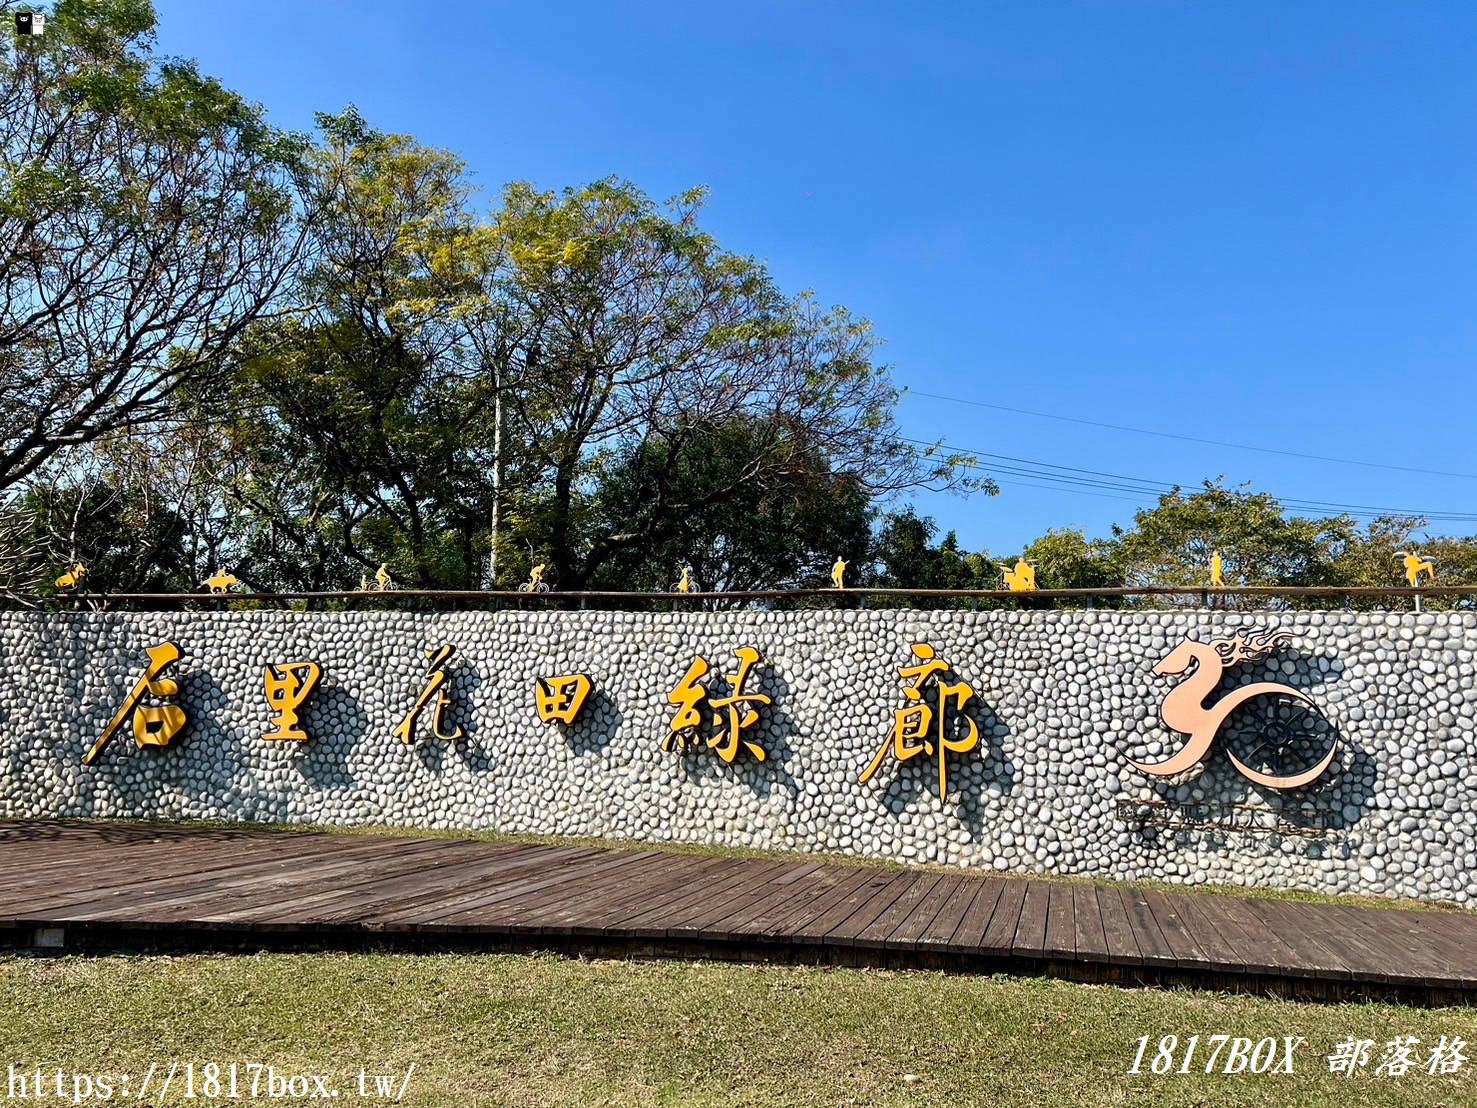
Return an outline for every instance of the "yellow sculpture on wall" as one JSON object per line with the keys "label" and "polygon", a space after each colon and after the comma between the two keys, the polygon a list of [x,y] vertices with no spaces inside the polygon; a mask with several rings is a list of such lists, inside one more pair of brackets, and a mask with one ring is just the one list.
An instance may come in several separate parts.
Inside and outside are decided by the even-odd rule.
{"label": "yellow sculpture on wall", "polygon": [[769,705],[773,700],[767,695],[742,691],[749,673],[759,659],[759,652],[751,647],[741,647],[734,652],[740,662],[737,674],[725,675],[730,689],[729,696],[714,698],[701,682],[711,669],[703,656],[696,657],[667,700],[678,708],[661,748],[671,750],[675,744],[685,751],[688,743],[702,741],[702,729],[705,721],[704,704],[713,711],[712,722],[717,731],[705,739],[707,748],[712,749],[727,763],[733,763],[741,744],[759,761],[765,761],[766,753],[759,744],[744,736],[744,732],[758,722],[759,716],[753,705]]}
{"label": "yellow sculpture on wall", "polygon": [[676,591],[684,594],[689,593],[692,589],[692,585],[689,568],[684,567],[680,578],[676,586]]}
{"label": "yellow sculpture on wall", "polygon": [[584,673],[549,677],[537,677],[535,684],[535,707],[541,722],[556,721],[570,725],[574,722],[592,687],[592,680]]}
{"label": "yellow sculpture on wall", "polygon": [[1002,565],[1005,586],[1012,592],[1036,591],[1037,588],[1034,569],[1023,558],[1018,560],[1013,569]]}
{"label": "yellow sculpture on wall", "polygon": [[[979,740],[978,725],[963,710],[975,693],[967,682],[948,683],[941,679],[951,668],[949,663],[938,658],[933,647],[925,643],[914,643],[910,649],[918,664],[898,668],[899,676],[911,682],[902,692],[911,703],[894,711],[895,719],[891,731],[858,780],[863,784],[874,774],[890,748],[897,761],[903,762],[921,753],[937,757],[940,801],[946,800],[947,781],[946,752],[965,753],[975,748]],[[951,706],[967,724],[965,738],[953,738],[948,735],[948,713]],[[925,702],[926,687],[931,680],[936,691],[936,707]]]}
{"label": "yellow sculpture on wall", "polygon": [[322,673],[319,665],[311,661],[296,661],[284,663],[268,663],[264,668],[264,684],[267,700],[273,715],[270,721],[272,729],[262,737],[266,740],[306,742],[309,736],[300,726],[298,710],[315,687]]}
{"label": "yellow sculpture on wall", "polygon": [[375,579],[378,591],[386,591],[392,586],[392,580],[387,567],[387,563],[382,563],[375,575]]}
{"label": "yellow sculpture on wall", "polygon": [[845,587],[844,582],[844,574],[848,564],[847,562],[838,557],[833,565],[831,572],[831,578],[832,586],[837,589],[842,589]]}
{"label": "yellow sculpture on wall", "polygon": [[179,682],[160,675],[180,658],[180,649],[174,642],[166,642],[146,650],[150,665],[126,698],[123,705],[96,742],[83,757],[82,764],[88,765],[92,763],[126,718],[132,712],[132,729],[136,747],[140,749],[147,745],[166,746],[185,726],[187,718],[182,708],[176,704],[145,706],[141,703],[146,694],[161,699],[172,699],[179,695]]}
{"label": "yellow sculpture on wall", "polygon": [[1433,560],[1422,559],[1418,554],[1404,551],[1400,551],[1395,554],[1402,559],[1409,585],[1413,588],[1418,587],[1420,574],[1424,572],[1428,574],[1430,583],[1434,583],[1435,573]]}
{"label": "yellow sculpture on wall", "polygon": [[58,589],[73,589],[87,573],[87,568],[80,562],[72,564],[66,573],[56,579],[55,584]]}
{"label": "yellow sculpture on wall", "polygon": [[454,741],[464,736],[459,726],[453,733],[448,734],[443,732],[445,714],[450,705],[449,692],[443,687],[448,676],[445,668],[455,648],[448,644],[435,651],[425,652],[429,662],[426,684],[418,696],[415,705],[407,716],[396,728],[394,734],[408,745],[413,741],[419,716],[428,703],[435,697],[431,726],[433,737],[447,741]]}
{"label": "yellow sculpture on wall", "polygon": [[214,594],[222,594],[239,583],[238,579],[224,571],[219,571],[202,583]]}
{"label": "yellow sculpture on wall", "polygon": [[1211,586],[1217,588],[1223,587],[1223,566],[1221,554],[1217,551],[1212,554],[1210,565]]}
{"label": "yellow sculpture on wall", "polygon": [[532,567],[529,580],[519,587],[519,591],[534,593],[540,593],[549,591],[549,585],[543,580],[547,565],[541,563]]}

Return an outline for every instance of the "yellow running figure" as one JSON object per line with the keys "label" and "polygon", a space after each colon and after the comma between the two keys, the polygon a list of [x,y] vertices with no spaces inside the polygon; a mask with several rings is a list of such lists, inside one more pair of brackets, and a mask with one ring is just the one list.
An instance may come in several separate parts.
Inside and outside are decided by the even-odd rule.
{"label": "yellow running figure", "polygon": [[831,572],[831,578],[832,586],[837,589],[842,589],[845,587],[844,582],[844,573],[848,565],[847,562],[838,557],[833,565]]}
{"label": "yellow running figure", "polygon": [[1018,560],[1013,569],[1002,564],[1000,568],[1003,572],[1005,584],[1010,591],[1036,591],[1037,587],[1033,568],[1023,558]]}
{"label": "yellow running figure", "polygon": [[1395,556],[1402,558],[1407,578],[1411,587],[1418,587],[1420,573],[1424,571],[1429,575],[1430,583],[1434,583],[1435,574],[1433,560],[1423,559],[1415,553],[1400,551]]}

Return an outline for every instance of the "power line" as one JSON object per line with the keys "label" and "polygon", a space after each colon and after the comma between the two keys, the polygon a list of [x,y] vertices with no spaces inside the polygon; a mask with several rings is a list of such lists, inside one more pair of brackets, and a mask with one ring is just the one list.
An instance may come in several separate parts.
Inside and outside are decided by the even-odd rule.
{"label": "power line", "polygon": [[1477,474],[1439,470],[1323,455],[1203,438],[1175,433],[1116,424],[974,400],[907,389],[906,394],[942,401],[1107,429],[1220,447],[1326,462],[1409,473],[1477,480]]}
{"label": "power line", "polygon": [[[1008,483],[1021,483],[1031,478],[1032,487],[1059,488],[1086,493],[1086,489],[1109,490],[1116,494],[1129,493],[1133,496],[1114,495],[1116,499],[1141,501],[1147,497],[1158,498],[1178,488],[1193,488],[1194,484],[1159,481],[971,449],[967,446],[945,443],[939,445],[981,458],[998,459],[991,465],[976,463],[971,467],[990,473],[1006,473],[1013,477]],[[1297,510],[1314,511],[1333,510],[1352,515],[1372,518],[1382,516],[1423,516],[1429,519],[1453,522],[1477,522],[1477,513],[1470,513],[1386,507],[1300,498],[1282,498],[1273,494],[1280,504]],[[902,438],[904,442],[925,446],[936,445],[924,440]],[[1099,491],[1092,495],[1107,496],[1111,493]],[[1059,470],[1064,472],[1053,473],[1046,470]]]}

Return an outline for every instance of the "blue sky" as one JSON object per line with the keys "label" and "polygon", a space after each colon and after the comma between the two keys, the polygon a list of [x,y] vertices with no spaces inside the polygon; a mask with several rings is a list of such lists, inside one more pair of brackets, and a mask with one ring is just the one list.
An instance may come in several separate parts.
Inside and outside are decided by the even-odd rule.
{"label": "blue sky", "polygon": [[[288,127],[310,127],[313,112],[355,103],[373,125],[459,152],[490,195],[511,178],[556,188],[616,173],[661,198],[698,183],[713,189],[705,225],[726,248],[763,258],[781,283],[872,319],[897,382],[914,390],[899,407],[904,434],[1015,458],[1168,483],[1222,476],[1294,499],[1477,514],[1477,465],[1470,448],[1477,365],[1477,6],[1455,3],[840,3],[654,4],[272,4],[158,0],[161,50],[192,57]],[[918,496],[918,504],[970,547],[1010,552],[1054,525],[1100,534],[1154,498],[1119,488],[1063,489],[1001,472],[999,497]],[[1374,465],[1353,465],[1192,442],[964,404],[960,400]],[[1432,520],[1431,533],[1473,533],[1473,522]],[[1443,477],[1378,466],[1446,471]]]}

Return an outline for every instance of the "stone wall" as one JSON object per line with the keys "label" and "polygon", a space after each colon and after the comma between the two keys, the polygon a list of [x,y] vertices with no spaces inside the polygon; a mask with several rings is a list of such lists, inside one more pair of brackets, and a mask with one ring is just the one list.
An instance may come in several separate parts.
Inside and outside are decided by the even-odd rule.
{"label": "stone wall", "polygon": [[[171,613],[0,615],[1,815],[176,818],[463,828],[829,852],[1000,870],[1305,888],[1474,902],[1473,672],[1477,614],[1349,613],[894,612],[865,610],[779,613]],[[1153,675],[1152,667],[1187,636],[1204,642],[1258,625],[1291,633],[1291,648],[1227,671],[1225,685],[1273,679],[1307,692],[1337,732],[1338,760],[1315,786],[1285,793],[1253,784],[1235,770],[1218,740],[1200,765],[1173,780],[1145,776],[1125,760],[1161,761],[1185,743],[1159,720],[1160,700],[1177,679]],[[928,643],[976,693],[965,707],[981,738],[973,751],[947,754],[948,796],[939,801],[937,759],[924,753],[900,764],[889,753],[866,784],[857,778],[889,736],[913,642]],[[733,673],[739,646],[761,652],[745,690],[773,698],[747,735],[768,751],[762,763],[742,748],[730,765],[701,744],[686,751],[661,749],[676,710],[667,698],[698,653],[721,675]],[[136,748],[126,724],[90,767],[80,762],[146,668],[145,650],[170,639],[183,649],[176,668],[189,727],[167,748]],[[302,710],[308,743],[269,742],[263,664],[316,660],[323,679]],[[447,642],[458,649],[450,664],[448,725],[466,733],[453,744],[429,736],[429,711],[412,746],[393,736],[426,680],[426,652]],[[541,723],[533,708],[536,677],[586,672],[595,688],[575,724]]]}

